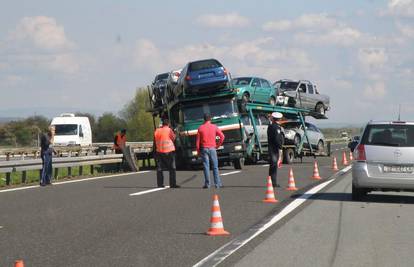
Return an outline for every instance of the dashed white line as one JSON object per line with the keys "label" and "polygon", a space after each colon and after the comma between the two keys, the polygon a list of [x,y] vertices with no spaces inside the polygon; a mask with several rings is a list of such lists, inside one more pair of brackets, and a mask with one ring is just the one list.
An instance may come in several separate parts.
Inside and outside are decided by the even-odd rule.
{"label": "dashed white line", "polygon": [[[75,183],[89,181],[94,180],[103,179],[121,176],[125,176],[129,175],[147,173],[151,171],[139,171],[141,172],[136,172],[117,174],[105,176],[94,177],[68,181],[54,182],[53,185],[59,185],[71,183]],[[0,193],[15,191],[25,190],[30,189],[37,188],[41,187],[38,185],[33,185],[35,186],[30,186],[14,188],[10,189],[0,190]]]}
{"label": "dashed white line", "polygon": [[220,174],[220,176],[224,176],[229,175],[240,173],[242,171],[235,171],[231,172]]}
{"label": "dashed white line", "polygon": [[170,186],[164,186],[166,187],[156,188],[148,190],[135,193],[129,194],[129,196],[135,196],[142,195],[150,193],[159,191],[164,190],[170,188]]}
{"label": "dashed white line", "polygon": [[[296,199],[289,204],[281,211],[277,214],[272,217],[264,223],[259,227],[255,227],[251,229],[246,233],[240,237],[235,239],[224,245],[218,249],[196,264],[195,263],[194,267],[203,266],[216,266],[222,262],[228,257],[246,244],[257,236],[276,223],[286,216],[302,204],[316,193],[318,192],[335,180],[336,179],[331,179],[309,190],[300,197]],[[344,173],[349,170],[352,166],[349,166],[340,171],[340,173]]]}

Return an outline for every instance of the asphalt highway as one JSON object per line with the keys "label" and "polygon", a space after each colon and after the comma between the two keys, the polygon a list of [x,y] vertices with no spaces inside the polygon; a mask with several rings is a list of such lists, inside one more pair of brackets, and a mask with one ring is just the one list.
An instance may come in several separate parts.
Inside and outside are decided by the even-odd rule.
{"label": "asphalt highway", "polygon": [[227,260],[226,264],[243,267],[252,266],[333,266],[337,267],[358,266],[364,267],[373,266],[414,266],[414,260],[412,256],[414,251],[414,233],[412,227],[414,223],[414,197],[412,193],[389,193],[375,192],[370,194],[360,202],[354,202],[351,198],[351,188],[352,178],[350,172],[346,176],[334,182],[328,190],[314,194],[310,199],[310,203],[291,219],[278,227],[268,235],[267,239],[248,249],[238,251]]}
{"label": "asphalt highway", "polygon": [[[58,182],[51,186],[41,188],[37,186],[23,187],[18,190],[0,190],[0,266],[11,266],[16,259],[23,259],[27,266],[193,266],[233,239],[243,235],[267,217],[280,211],[304,192],[323,182],[334,174],[331,168],[331,157],[318,158],[320,175],[325,179],[317,182],[309,178],[313,175],[313,158],[305,158],[302,164],[298,161],[291,165],[285,165],[279,170],[278,179],[281,186],[275,193],[280,203],[274,204],[261,203],[264,197],[268,166],[264,164],[246,166],[239,172],[230,167],[225,167],[220,170],[224,187],[220,189],[202,189],[203,181],[203,170],[181,171],[177,173],[178,184],[183,188],[157,190],[154,170],[91,179]],[[212,237],[205,235],[210,225],[212,197],[216,192],[219,196],[224,228],[232,234],[226,237]],[[279,227],[277,223],[222,262],[221,265],[244,264],[243,252],[248,253],[267,239],[269,231],[274,231]],[[300,190],[296,192],[286,191],[289,167],[293,168],[296,184]],[[333,145],[334,154],[338,155],[340,148],[344,146]],[[283,223],[296,217],[291,214],[279,223]],[[331,215],[327,213],[323,216],[328,220]],[[339,168],[343,168],[338,157]],[[165,172],[168,186],[168,174]]]}

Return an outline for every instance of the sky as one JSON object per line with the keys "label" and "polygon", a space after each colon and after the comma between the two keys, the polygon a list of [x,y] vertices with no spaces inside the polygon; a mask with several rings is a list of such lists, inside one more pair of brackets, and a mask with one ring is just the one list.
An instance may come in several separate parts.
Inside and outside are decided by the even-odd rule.
{"label": "sky", "polygon": [[273,82],[284,78],[309,80],[317,85],[319,91],[330,96],[332,109],[328,112],[329,123],[364,123],[370,120],[387,120],[396,119],[401,104],[401,119],[414,120],[414,4],[414,0],[353,0],[343,1],[323,0],[193,1],[143,1],[135,0],[113,1],[99,0],[77,1],[60,1],[48,0],[28,1],[16,0],[3,3],[0,13],[0,117],[14,117],[34,115],[51,115],[71,111],[91,112],[98,115],[104,112],[118,112],[133,98],[136,88],[150,84],[156,74],[181,68],[189,61],[207,58],[217,58],[234,76],[260,76]]}

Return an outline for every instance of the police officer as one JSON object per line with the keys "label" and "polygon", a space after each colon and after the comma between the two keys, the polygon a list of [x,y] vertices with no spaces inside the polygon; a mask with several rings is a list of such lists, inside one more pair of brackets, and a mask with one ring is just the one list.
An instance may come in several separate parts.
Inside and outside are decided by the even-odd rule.
{"label": "police officer", "polygon": [[282,130],[278,123],[278,121],[284,116],[278,112],[273,112],[271,115],[271,123],[268,127],[267,132],[268,141],[269,161],[270,166],[269,167],[269,175],[271,178],[273,187],[281,187],[277,182],[277,172],[278,166],[279,152],[282,148],[284,140],[283,139]]}
{"label": "police officer", "polygon": [[161,127],[157,129],[154,134],[154,142],[156,151],[155,156],[157,167],[157,187],[164,187],[164,181],[163,170],[166,169],[169,171],[169,180],[170,188],[180,188],[180,186],[176,184],[176,171],[175,154],[175,150],[174,141],[176,137],[173,131],[169,126],[169,120],[166,118],[164,118]]}

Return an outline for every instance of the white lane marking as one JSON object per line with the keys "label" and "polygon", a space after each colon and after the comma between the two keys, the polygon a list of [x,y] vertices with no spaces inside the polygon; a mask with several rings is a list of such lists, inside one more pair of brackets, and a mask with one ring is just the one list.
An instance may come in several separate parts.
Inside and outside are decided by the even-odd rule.
{"label": "white lane marking", "polygon": [[224,176],[234,174],[242,172],[240,171],[235,171],[231,172],[220,174],[220,176]]}
{"label": "white lane marking", "polygon": [[142,195],[158,191],[164,190],[170,188],[170,186],[166,186],[162,188],[156,188],[148,190],[135,193],[129,194],[129,196],[135,196]]}
{"label": "white lane marking", "polygon": [[[270,219],[259,228],[251,229],[249,230],[245,239],[235,239],[224,245],[193,266],[193,267],[202,266],[205,264],[209,266],[216,266],[222,262],[228,257],[246,244],[267,229],[279,221],[301,205],[313,195],[321,190],[335,180],[335,178],[318,185],[304,193],[301,197],[294,200],[281,211]],[[349,170],[352,166],[349,166],[338,172],[340,173],[344,173]]]}
{"label": "white lane marking", "polygon": [[0,229],[4,228],[2,227],[4,226],[0,226]]}
{"label": "white lane marking", "polygon": [[[70,183],[74,183],[88,181],[93,180],[110,178],[120,176],[124,176],[136,174],[140,174],[149,172],[151,171],[139,171],[141,172],[136,172],[117,174],[105,176],[95,177],[81,179],[75,180],[58,182],[54,182],[53,185],[58,185]],[[14,188],[10,189],[0,190],[0,193],[15,191],[25,190],[34,188],[38,188],[41,186],[37,185],[33,185],[35,186],[30,186]]]}
{"label": "white lane marking", "polygon": [[269,167],[271,165],[269,164],[265,164],[260,166],[264,167]]}

